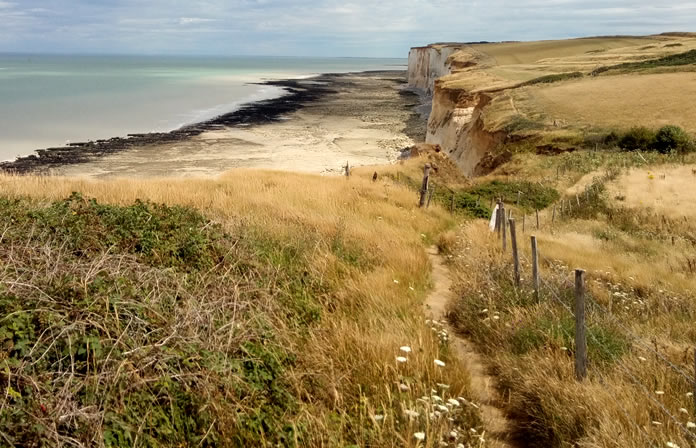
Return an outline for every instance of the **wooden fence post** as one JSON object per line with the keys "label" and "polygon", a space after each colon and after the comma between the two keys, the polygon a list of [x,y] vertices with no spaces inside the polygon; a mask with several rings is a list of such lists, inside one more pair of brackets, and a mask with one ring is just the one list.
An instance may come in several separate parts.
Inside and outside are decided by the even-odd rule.
{"label": "wooden fence post", "polygon": [[552,216],[552,225],[555,221],[556,211],[556,204],[554,204]]}
{"label": "wooden fence post", "polygon": [[495,215],[495,230],[499,239],[501,236],[501,219],[502,203],[499,199],[497,202],[497,207]]}
{"label": "wooden fence post", "polygon": [[431,166],[428,162],[424,168],[424,173],[420,195],[419,205],[420,209],[426,205],[426,199],[429,188],[429,179]]}
{"label": "wooden fence post", "polygon": [[435,185],[433,184],[432,188],[430,190],[427,201],[426,208],[429,208],[432,198],[434,194],[435,189]]}
{"label": "wooden fence post", "polygon": [[520,278],[519,261],[517,244],[516,231],[515,220],[511,218],[509,220],[511,241],[513,261],[514,271],[514,278],[515,286],[518,287],[520,286]]}
{"label": "wooden fence post", "polygon": [[532,261],[532,271],[534,291],[536,301],[539,302],[540,298],[540,279],[538,261],[538,252],[537,239],[536,235],[531,237]]}
{"label": "wooden fence post", "polygon": [[540,210],[536,209],[536,229],[539,230],[539,211]]}
{"label": "wooden fence post", "polygon": [[586,377],[587,373],[587,347],[585,323],[585,271],[578,268],[575,272],[575,363],[575,371],[576,379],[580,381]]}
{"label": "wooden fence post", "polygon": [[345,167],[345,173],[346,177],[350,177],[350,166],[348,160]]}
{"label": "wooden fence post", "polygon": [[506,217],[504,203],[501,202],[502,211],[501,212],[501,225],[502,243],[502,247],[504,252],[506,251],[507,247],[507,232]]}

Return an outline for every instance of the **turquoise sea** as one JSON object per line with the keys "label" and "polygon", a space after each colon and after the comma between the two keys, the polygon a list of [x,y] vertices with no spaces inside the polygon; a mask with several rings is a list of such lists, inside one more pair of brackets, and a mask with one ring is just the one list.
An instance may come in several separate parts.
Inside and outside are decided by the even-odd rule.
{"label": "turquoise sea", "polygon": [[334,73],[373,70],[405,70],[407,62],[403,59],[258,57],[217,57],[99,56],[0,54],[0,160],[8,160],[31,153],[36,149],[63,145],[67,142],[74,142],[121,136],[131,133],[172,130],[185,125],[205,120],[234,110],[244,103],[273,97],[283,94],[279,88],[252,84],[267,79],[300,78],[322,73]]}

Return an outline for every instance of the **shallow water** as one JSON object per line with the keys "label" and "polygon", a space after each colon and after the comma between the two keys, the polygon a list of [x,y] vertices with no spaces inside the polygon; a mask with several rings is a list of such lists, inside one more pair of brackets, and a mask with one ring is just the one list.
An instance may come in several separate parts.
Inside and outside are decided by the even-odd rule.
{"label": "shallow water", "polygon": [[266,79],[307,77],[318,73],[405,69],[406,60],[400,59],[232,57],[228,58],[188,57],[0,55],[0,160],[6,160],[29,154],[35,149],[63,145],[67,142],[85,141],[151,131],[167,131],[233,111],[243,103],[279,96],[282,92],[280,88],[250,84]]}

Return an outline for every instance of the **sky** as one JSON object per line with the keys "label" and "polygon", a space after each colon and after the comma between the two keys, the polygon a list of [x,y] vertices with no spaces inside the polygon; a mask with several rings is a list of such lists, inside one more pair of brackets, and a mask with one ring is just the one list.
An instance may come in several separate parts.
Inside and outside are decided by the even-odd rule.
{"label": "sky", "polygon": [[600,35],[647,34],[669,31],[696,31],[696,0],[671,0],[665,3],[653,0],[624,1],[596,0],[328,0],[0,0],[0,52],[45,53],[225,55],[406,57],[409,47],[444,41],[465,41],[536,40]]}

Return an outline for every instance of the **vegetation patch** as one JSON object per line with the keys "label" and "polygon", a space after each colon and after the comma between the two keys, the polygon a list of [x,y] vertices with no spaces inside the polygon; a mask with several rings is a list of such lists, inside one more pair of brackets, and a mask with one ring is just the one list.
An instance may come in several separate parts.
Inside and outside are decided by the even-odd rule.
{"label": "vegetation patch", "polygon": [[525,82],[520,85],[520,87],[541,84],[546,84],[559,82],[568,80],[581,78],[584,76],[582,72],[571,72],[569,73],[562,73],[542,76]]}
{"label": "vegetation patch", "polygon": [[691,50],[686,52],[667,56],[661,58],[635,62],[625,63],[597,68],[590,74],[593,76],[609,71],[613,71],[617,70],[627,72],[639,71],[664,67],[675,67],[696,64],[696,50]]}
{"label": "vegetation patch", "polygon": [[474,187],[467,192],[474,197],[479,197],[486,202],[500,198],[505,202],[509,204],[516,204],[524,210],[529,212],[544,209],[560,198],[558,191],[551,187],[532,182],[524,181],[508,181],[494,180]]}
{"label": "vegetation patch", "polygon": [[0,430],[15,446],[45,446],[70,440],[86,445],[125,446],[256,446],[266,443],[290,445],[303,438],[302,425],[297,423],[298,402],[286,371],[296,363],[295,346],[272,328],[287,320],[308,326],[320,317],[315,299],[327,290],[303,266],[303,254],[243,235],[231,236],[192,209],[139,202],[127,207],[104,205],[75,195],[45,206],[23,200],[0,200],[0,227],[5,228],[0,244],[0,259],[4,267],[0,299],[0,383],[6,401],[0,412]]}

